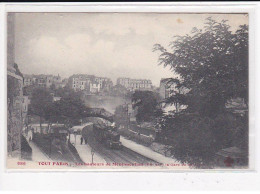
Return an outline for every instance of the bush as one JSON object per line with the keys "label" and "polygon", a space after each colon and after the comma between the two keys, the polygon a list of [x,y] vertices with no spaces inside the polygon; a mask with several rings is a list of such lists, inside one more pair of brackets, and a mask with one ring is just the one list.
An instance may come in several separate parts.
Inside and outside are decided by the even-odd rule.
{"label": "bush", "polygon": [[247,142],[245,137],[248,132],[248,128],[245,125],[242,118],[233,114],[229,113],[225,113],[218,115],[213,119],[208,117],[201,117],[197,115],[182,114],[171,118],[166,119],[162,134],[169,139],[168,144],[173,145],[172,153],[176,159],[184,163],[189,163],[189,164],[199,168],[208,168],[214,166],[214,161],[216,152],[224,148],[235,146],[246,149]]}

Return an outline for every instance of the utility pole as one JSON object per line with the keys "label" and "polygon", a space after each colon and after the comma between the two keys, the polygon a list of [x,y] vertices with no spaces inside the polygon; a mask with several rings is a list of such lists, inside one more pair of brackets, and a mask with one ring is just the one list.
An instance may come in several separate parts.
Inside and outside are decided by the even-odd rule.
{"label": "utility pole", "polygon": [[128,119],[129,121],[128,116],[128,104],[126,102],[126,114],[127,126],[127,130],[129,130],[129,122]]}
{"label": "utility pole", "polygon": [[95,152],[93,148],[91,150],[92,159],[92,163],[93,165],[93,161]]}

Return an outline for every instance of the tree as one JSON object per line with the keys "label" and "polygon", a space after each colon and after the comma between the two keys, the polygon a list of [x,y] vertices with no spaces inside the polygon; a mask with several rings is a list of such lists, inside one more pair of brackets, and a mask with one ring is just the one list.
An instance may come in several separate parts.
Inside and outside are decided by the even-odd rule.
{"label": "tree", "polygon": [[173,41],[170,43],[172,51],[167,51],[165,48],[158,44],[154,45],[154,51],[160,51],[159,64],[170,67],[172,71],[176,72],[180,77],[184,86],[190,90],[186,95],[192,99],[188,101],[188,106],[191,111],[197,111],[198,107],[191,105],[195,103],[193,99],[195,95],[197,99],[204,108],[200,110],[200,114],[213,116],[224,111],[226,100],[236,97],[241,97],[248,101],[247,93],[248,89],[248,26],[246,25],[240,26],[238,30],[234,33],[230,30],[230,27],[225,19],[219,22],[207,17],[204,28],[202,29],[193,28],[191,35],[175,36]]}
{"label": "tree", "polygon": [[88,110],[81,98],[81,94],[70,89],[66,88],[64,89],[59,89],[57,90],[61,98],[60,100],[49,104],[46,110],[45,118],[51,123],[55,123],[57,122],[65,124],[69,126],[70,127],[74,125],[80,124],[80,120],[84,118],[87,114]]}
{"label": "tree", "polygon": [[181,83],[182,87],[187,88],[187,92],[180,96],[178,92],[168,99],[167,98],[166,102],[176,104],[181,103],[188,105],[186,110],[172,115],[167,115],[162,119],[160,124],[165,138],[169,144],[173,145],[172,153],[178,160],[192,164],[198,167],[208,166],[214,159],[215,153],[221,149],[233,146],[239,147],[247,150],[248,136],[248,116],[243,117],[226,111],[226,102],[232,98],[241,97],[248,103],[248,25],[242,25],[234,32],[230,30],[230,27],[225,20],[218,22],[208,17],[202,29],[194,28],[191,33],[183,36],[175,36],[173,40],[170,44],[170,51],[158,44],[154,45],[154,51],[158,51],[161,53],[159,57],[159,64],[166,67],[170,67],[172,71],[178,74],[178,78],[173,82]]}
{"label": "tree", "polygon": [[50,86],[50,90],[53,91],[57,90],[56,89],[56,87],[54,83],[53,82]]}
{"label": "tree", "polygon": [[116,84],[118,85],[113,86],[111,90],[112,93],[111,94],[115,96],[120,96],[125,97],[126,96],[128,92],[127,88],[120,84]]}
{"label": "tree", "polygon": [[130,123],[130,119],[128,113],[128,104],[123,104],[125,105],[120,105],[116,107],[115,112],[115,121],[117,126],[124,125],[122,126],[126,126],[130,124],[129,121]]}
{"label": "tree", "polygon": [[137,113],[136,118],[137,122],[149,122],[154,121],[155,118],[159,116],[162,112],[159,107],[158,101],[159,97],[158,94],[155,93],[151,91],[135,91],[133,95],[132,96],[132,104],[133,108],[137,108]]}
{"label": "tree", "polygon": [[183,85],[181,81],[175,78],[169,78],[163,81],[167,82],[166,83],[166,87],[169,88],[175,88],[171,90],[170,91],[170,96],[164,100],[165,104],[165,106],[172,105],[174,105],[175,109],[175,112],[178,113],[181,109],[182,108],[186,105],[186,98],[185,94],[186,94],[188,90]]}
{"label": "tree", "polygon": [[40,127],[41,129],[42,119],[45,117],[46,113],[47,107],[49,107],[52,102],[52,98],[53,99],[50,93],[47,89],[43,88],[35,88],[32,93],[31,104],[30,102],[29,109],[29,113],[35,115],[39,116],[40,120]]}

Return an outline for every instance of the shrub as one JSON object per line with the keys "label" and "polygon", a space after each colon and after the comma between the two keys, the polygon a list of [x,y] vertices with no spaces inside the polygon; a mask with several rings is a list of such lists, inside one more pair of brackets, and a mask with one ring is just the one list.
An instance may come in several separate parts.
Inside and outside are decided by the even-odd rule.
{"label": "shrub", "polygon": [[165,121],[166,125],[164,125],[163,132],[164,136],[169,138],[168,144],[173,145],[172,153],[176,159],[184,163],[188,163],[195,166],[199,168],[207,168],[213,166],[216,152],[221,149],[233,146],[242,147],[246,144],[245,137],[248,131],[248,129],[245,125],[242,118],[233,114],[229,113],[222,113],[224,114],[218,115],[214,118],[205,117],[201,117],[197,115],[192,114],[187,114],[177,115],[171,118],[167,118]]}

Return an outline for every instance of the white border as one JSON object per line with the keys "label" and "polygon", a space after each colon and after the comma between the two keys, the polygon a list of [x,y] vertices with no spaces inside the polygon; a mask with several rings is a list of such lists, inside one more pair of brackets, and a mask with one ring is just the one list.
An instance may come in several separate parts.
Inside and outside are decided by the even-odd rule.
{"label": "white border", "polygon": [[[97,172],[89,172],[81,173],[77,172],[57,173],[57,171],[52,173],[29,173],[25,172],[21,173],[6,173],[5,168],[6,142],[6,136],[5,132],[6,124],[6,119],[1,119],[0,138],[0,189],[17,189],[22,188],[26,189],[35,188],[48,189],[52,188],[69,189],[75,189],[79,188],[84,189],[88,186],[89,189],[100,189],[104,188],[125,189],[142,189],[146,188],[155,189],[165,184],[164,188],[187,189],[194,188],[201,189],[206,188],[210,189],[214,188],[216,189],[221,185],[227,188],[242,189],[249,185],[253,186],[260,185],[259,180],[259,173],[237,171],[232,173],[228,172],[222,173],[206,173],[201,171],[184,173],[146,172]],[[259,30],[259,26],[255,19],[255,15],[259,17],[259,3],[250,3],[238,4],[234,2],[223,3],[181,3],[86,3],[47,3],[35,4],[31,3],[3,4],[0,5],[0,32],[1,51],[6,51],[6,27],[6,12],[152,12],[163,13],[167,12],[188,13],[193,13],[200,12],[204,13],[215,12],[242,13],[249,12],[250,48],[250,75],[249,79],[250,83],[250,89],[249,108],[250,118],[249,122],[250,128],[250,168],[258,171],[259,155],[258,153],[255,163],[255,154],[259,149],[259,138],[255,141],[256,132],[255,128],[260,125],[256,119],[260,114],[254,110],[259,108],[259,103],[254,103],[256,99],[260,99],[259,91],[255,89],[255,83],[259,70],[255,65],[255,56],[257,62],[259,59],[255,52],[259,50],[259,46],[254,41],[259,41],[258,37],[254,38]],[[1,68],[0,80],[1,86],[1,91],[6,91],[6,64],[6,56],[5,52],[0,52]],[[6,99],[5,92],[1,92],[0,100],[0,107],[6,107]],[[0,118],[6,118],[6,108],[0,114]],[[206,7],[201,5],[208,5]]]}

